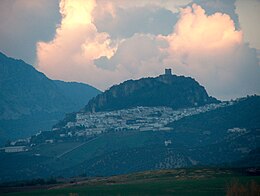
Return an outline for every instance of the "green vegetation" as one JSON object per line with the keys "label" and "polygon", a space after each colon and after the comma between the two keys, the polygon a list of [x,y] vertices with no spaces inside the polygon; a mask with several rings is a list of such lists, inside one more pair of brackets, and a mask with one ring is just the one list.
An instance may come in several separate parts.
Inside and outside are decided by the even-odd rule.
{"label": "green vegetation", "polygon": [[[259,125],[260,110],[255,111],[254,108],[260,109],[260,97],[254,96],[227,107],[204,113],[184,118],[168,126],[173,126],[173,131],[127,131],[111,132],[90,138],[80,139],[80,137],[72,141],[56,137],[60,133],[56,131],[50,132],[44,132],[37,137],[42,143],[35,142],[36,146],[32,146],[27,152],[13,153],[0,153],[0,182],[27,180],[41,178],[47,179],[47,178],[60,176],[65,177],[80,176],[109,176],[151,170],[195,167],[200,166],[205,167],[210,166],[227,167],[259,167],[260,160],[259,145]],[[45,143],[46,139],[54,139],[55,143]],[[166,145],[164,141],[171,141],[171,143]]]}
{"label": "green vegetation", "polygon": [[238,103],[228,107],[219,108],[215,110],[200,114],[186,117],[176,122],[170,124],[173,128],[179,132],[184,132],[195,133],[201,131],[216,131],[218,135],[220,131],[229,129],[235,127],[233,126],[254,129],[259,129],[260,125],[260,96],[252,96],[243,100]]}
{"label": "green vegetation", "polygon": [[236,180],[237,181],[233,181],[228,187],[227,190],[227,196],[243,195],[252,196],[259,195],[260,191],[260,186],[255,181],[251,181],[250,183],[243,184]]}
{"label": "green vegetation", "polygon": [[[156,142],[158,146],[159,144],[163,145],[164,140],[160,139],[160,134],[153,132],[131,132],[127,133],[123,133],[107,134],[99,137],[94,140],[90,140],[83,145],[76,149],[66,154],[58,159],[54,161],[50,162],[49,167],[53,168],[54,170],[58,168],[60,170],[68,170],[63,172],[64,175],[68,174],[71,176],[78,175],[84,173],[84,168],[86,168],[87,163],[93,159],[96,161],[102,160],[102,156],[106,155],[110,155],[110,153],[115,152],[123,151],[125,152],[132,148],[136,148],[145,147],[145,145],[152,141],[154,145]],[[94,175],[101,175],[101,172],[97,173],[94,173]],[[96,172],[99,169],[93,168]],[[123,169],[127,169],[128,165]],[[108,175],[104,173],[103,175]]]}
{"label": "green vegetation", "polygon": [[61,142],[63,143],[58,143],[48,144],[44,143],[35,147],[30,153],[33,154],[38,154],[43,155],[49,157],[54,157],[59,155],[65,152],[66,151],[71,149],[81,144],[80,142]]}
{"label": "green vegetation", "polygon": [[49,195],[60,196],[100,195],[226,195],[227,192],[230,195],[239,191],[246,195],[249,193],[257,193],[256,195],[260,193],[260,176],[247,176],[242,173],[236,171],[224,169],[178,169],[176,170],[172,170],[150,171],[126,175],[109,177],[110,178],[97,178],[83,181],[79,181],[76,183],[59,184],[51,189],[49,190],[37,190],[24,192],[3,194],[9,196],[37,195],[42,196]]}
{"label": "green vegetation", "polygon": [[82,108],[93,97],[100,93],[100,91],[93,87],[86,84],[73,82],[66,82],[48,79],[43,73],[36,70],[33,66],[26,63],[21,60],[17,60],[9,57],[0,52],[0,98],[0,127],[1,133],[0,144],[4,145],[9,138],[11,140],[19,138],[27,137],[38,132],[39,130],[43,131],[51,129],[52,125],[57,123],[59,119],[62,119],[66,113],[76,111]]}
{"label": "green vegetation", "polygon": [[181,108],[198,106],[207,104],[211,103],[215,103],[220,102],[214,98],[209,97],[204,87],[200,85],[197,81],[189,77],[180,76],[172,75],[163,75],[153,78],[142,78],[138,80],[129,80],[122,83],[118,85],[112,86],[110,89],[90,100],[88,104],[85,108],[86,111],[108,111],[121,109],[125,109],[138,106],[167,106],[175,108]]}

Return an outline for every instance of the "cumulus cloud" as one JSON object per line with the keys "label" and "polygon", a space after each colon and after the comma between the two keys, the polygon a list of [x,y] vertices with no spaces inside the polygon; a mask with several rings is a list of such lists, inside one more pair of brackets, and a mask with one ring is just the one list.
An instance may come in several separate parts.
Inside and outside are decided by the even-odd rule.
{"label": "cumulus cloud", "polygon": [[260,88],[256,84],[260,83],[259,74],[260,69],[257,65],[257,60],[255,50],[248,47],[248,45],[244,44],[242,31],[236,30],[233,20],[228,15],[220,13],[216,13],[212,15],[206,15],[204,9],[194,3],[193,6],[185,8],[181,12],[180,18],[174,29],[173,33],[171,35],[161,38],[167,40],[169,44],[169,48],[167,48],[169,55],[164,61],[165,64],[173,63],[175,65],[173,68],[178,74],[191,75],[204,85],[211,95],[224,99],[251,94],[255,92],[260,92]]}
{"label": "cumulus cloud", "polygon": [[[39,42],[37,47],[38,65],[38,69],[51,78],[69,81],[81,81],[95,86],[101,89],[105,89],[114,84],[122,81],[126,79],[142,77],[147,76],[152,73],[154,74],[162,71],[161,64],[161,55],[159,54],[158,43],[155,36],[145,34],[136,34],[128,39],[116,40],[111,40],[110,35],[105,32],[98,32],[94,22],[93,13],[98,5],[96,1],[77,1],[63,0],[60,4],[60,12],[62,16],[61,26],[57,28],[55,38],[50,42]],[[106,7],[113,13],[113,7]],[[157,71],[154,70],[157,66]]]}
{"label": "cumulus cloud", "polygon": [[240,28],[240,26],[237,13],[235,11],[236,5],[235,7],[236,0],[209,0],[193,0],[192,4],[191,2],[190,5],[190,6],[194,3],[198,5],[203,6],[203,8],[205,11],[207,15],[211,15],[217,12],[224,13],[230,16],[230,18],[234,21],[235,25],[236,28]]}
{"label": "cumulus cloud", "polygon": [[122,67],[127,70],[128,76],[126,77],[134,78],[138,78],[144,76],[158,75],[163,71],[162,61],[167,53],[161,51],[161,48],[165,48],[167,46],[167,42],[158,40],[156,36],[152,35],[142,34],[136,34],[129,39],[125,39],[118,47],[116,52],[110,59],[102,57],[96,60],[95,64],[106,69],[119,69]]}
{"label": "cumulus cloud", "polygon": [[[237,97],[254,93],[259,93],[259,73],[258,60],[256,57],[256,50],[251,48],[244,43],[242,31],[237,29],[232,19],[229,15],[218,12],[213,14],[207,14],[203,8],[196,4],[180,10],[178,21],[171,31],[164,34],[154,32],[150,33],[141,28],[135,29],[127,36],[123,35],[124,33],[117,29],[121,25],[127,29],[127,24],[135,24],[126,22],[123,26],[124,20],[129,21],[126,16],[132,17],[132,11],[125,9],[129,5],[123,7],[120,2],[118,7],[110,3],[105,4],[100,7],[102,0],[83,1],[62,0],[60,4],[60,11],[62,15],[61,25],[56,30],[56,34],[54,38],[51,42],[40,42],[37,47],[38,63],[39,69],[52,78],[70,81],[81,81],[95,86],[103,90],[116,83],[122,82],[127,79],[138,78],[146,76],[155,76],[163,72],[164,67],[171,67],[175,73],[193,77],[205,86],[211,95],[224,99]],[[109,22],[106,25],[104,18],[119,20],[119,17],[125,15],[121,22]],[[118,34],[111,37],[117,30]],[[148,15],[153,12],[148,9]],[[119,34],[124,38],[120,38]],[[155,8],[151,6],[148,8]]]}
{"label": "cumulus cloud", "polygon": [[226,14],[218,13],[208,16],[205,14],[205,10],[201,7],[195,4],[194,3],[192,7],[188,7],[182,10],[180,18],[174,29],[173,33],[165,38],[170,44],[169,50],[171,54],[177,52],[183,54],[191,53],[200,54],[204,51],[215,52],[213,53],[221,52],[225,49],[228,49],[242,43],[242,32],[235,29],[233,20]]}
{"label": "cumulus cloud", "polygon": [[96,5],[95,0],[84,1],[62,0],[60,3],[60,11],[62,15],[61,27],[57,28],[55,38],[50,42],[39,42],[37,47],[38,65],[38,69],[46,74],[50,77],[70,81],[70,80],[86,82],[93,84],[105,82],[102,78],[97,79],[97,75],[101,74],[99,69],[93,64],[93,60],[102,56],[111,57],[113,54],[115,49],[112,44],[107,33],[98,33],[96,28],[92,21],[92,12]]}
{"label": "cumulus cloud", "polygon": [[110,59],[103,57],[95,61],[96,65],[105,68],[117,69],[117,65],[123,65],[128,71],[133,78],[142,76],[159,74],[165,66],[171,67],[175,73],[193,77],[205,86],[211,95],[215,96],[221,99],[228,99],[255,93],[259,93],[258,83],[260,82],[259,77],[260,71],[258,65],[256,51],[244,43],[242,31],[236,29],[234,22],[229,15],[218,12],[208,16],[203,8],[195,4],[182,10],[180,14],[180,17],[171,34],[167,36],[160,35],[154,36],[142,34],[137,34],[121,43],[116,52]]}

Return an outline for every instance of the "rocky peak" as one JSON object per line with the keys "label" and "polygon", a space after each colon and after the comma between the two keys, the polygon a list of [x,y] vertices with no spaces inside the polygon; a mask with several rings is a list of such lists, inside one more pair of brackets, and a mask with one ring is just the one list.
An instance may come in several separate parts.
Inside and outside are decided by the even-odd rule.
{"label": "rocky peak", "polygon": [[181,108],[199,106],[211,103],[219,102],[216,98],[209,97],[204,87],[200,85],[197,81],[189,77],[180,76],[172,75],[170,69],[164,74],[154,78],[144,78],[137,80],[129,80],[122,83],[118,85],[113,86],[108,90],[94,98],[90,101],[85,108],[85,111],[97,112],[98,111],[107,111],[130,108],[137,106],[167,106],[175,108]]}

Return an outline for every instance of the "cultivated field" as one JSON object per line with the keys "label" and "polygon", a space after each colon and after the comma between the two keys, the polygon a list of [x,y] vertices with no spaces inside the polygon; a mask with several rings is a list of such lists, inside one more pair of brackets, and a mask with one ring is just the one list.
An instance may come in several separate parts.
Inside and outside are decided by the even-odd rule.
{"label": "cultivated field", "polygon": [[[170,170],[150,171],[111,177],[101,177],[89,179],[75,178],[65,182],[46,187],[42,186],[37,187],[36,190],[27,191],[30,187],[17,189],[15,190],[21,192],[12,192],[3,194],[3,195],[16,196],[32,196],[36,195],[45,196],[69,196],[92,195],[194,195],[232,195],[238,192],[242,195],[260,195],[260,176],[252,176],[243,169],[229,170],[231,169],[207,169],[205,168],[197,169],[180,169]],[[14,187],[10,187],[10,191],[14,190]],[[33,189],[36,187],[31,187]]]}

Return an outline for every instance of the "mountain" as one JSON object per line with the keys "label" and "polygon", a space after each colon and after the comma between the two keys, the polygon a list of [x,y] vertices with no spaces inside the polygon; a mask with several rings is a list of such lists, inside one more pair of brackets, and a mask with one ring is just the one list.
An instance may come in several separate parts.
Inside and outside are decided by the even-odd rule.
{"label": "mountain", "polygon": [[[84,173],[88,176],[111,175],[141,171],[159,169],[181,168],[185,167],[204,166],[225,166],[234,167],[245,166],[237,164],[242,160],[247,159],[248,155],[252,161],[247,162],[247,167],[259,167],[259,158],[254,151],[260,147],[260,96],[252,96],[245,98],[228,102],[229,103],[208,111],[202,111],[202,107],[197,109],[201,111],[197,114],[184,116],[178,120],[171,122],[167,126],[172,128],[172,130],[164,131],[159,131],[154,128],[146,131],[136,130],[111,131],[106,134],[101,134],[95,139],[87,142],[74,150],[59,158],[51,167],[56,168],[55,164],[59,165],[64,164],[58,168],[62,171],[57,171],[57,175],[65,175],[72,176]],[[176,114],[178,117],[187,112],[187,108],[183,110],[174,110],[176,112],[181,111],[181,114]],[[112,117],[115,113],[108,112]],[[142,115],[146,118],[144,111]],[[232,165],[235,161],[236,165]],[[141,120],[139,117],[135,117]]]}
{"label": "mountain", "polygon": [[[78,157],[80,151],[85,152],[84,157],[74,166],[59,173],[59,174],[76,175],[83,171],[88,175],[112,175],[139,171],[159,169],[181,168],[199,166],[224,166],[235,167],[246,166],[242,160],[247,160],[247,167],[259,167],[260,159],[259,154],[253,152],[260,147],[260,96],[254,96],[233,102],[229,105],[195,115],[188,116],[167,125],[173,129],[169,131],[125,132],[111,134],[102,138],[102,136],[89,144],[84,145],[76,151],[72,152],[59,160],[69,163],[69,160]],[[87,150],[91,146],[97,150]],[[171,142],[166,145],[167,140]]]}
{"label": "mountain", "polygon": [[89,101],[89,102],[85,108],[85,111],[90,111],[94,112],[101,111],[108,111],[131,108],[138,106],[166,106],[174,108],[174,109],[191,107],[204,105],[207,104],[220,102],[213,97],[209,97],[205,89],[198,82],[193,79],[189,77],[180,76],[172,75],[168,73],[154,78],[144,78],[137,80],[129,80],[122,83],[118,85],[113,86],[108,90]]}
{"label": "mountain", "polygon": [[[145,78],[138,80],[131,80],[112,87],[108,90],[89,101],[85,108],[77,112],[72,113],[53,127],[53,131],[45,131],[32,136],[26,141],[13,141],[10,147],[0,149],[0,182],[36,178],[46,178],[60,176],[66,177],[84,175],[89,176],[108,176],[150,170],[156,170],[176,168],[199,167],[211,166],[216,167],[238,167],[242,166],[253,167],[259,167],[260,129],[260,96],[253,96],[225,102],[221,102],[209,96],[204,88],[192,78],[172,75],[166,72],[166,74],[153,78]],[[57,82],[53,81],[54,85],[60,92],[64,92]],[[12,152],[13,148],[22,151],[18,153]],[[31,115],[30,120],[37,118],[37,115]],[[67,93],[63,93],[64,98]],[[38,119],[37,123],[42,122]]]}
{"label": "mountain", "polygon": [[[112,129],[104,133],[90,136],[81,133],[88,129],[83,126],[78,124],[75,130],[70,127],[54,131],[44,132],[38,135],[33,136],[30,142],[34,145],[27,152],[15,153],[0,153],[0,181],[5,181],[17,179],[26,179],[43,177],[47,178],[51,176],[61,176],[65,177],[82,175],[91,176],[108,176],[150,170],[155,170],[176,168],[199,167],[211,166],[218,167],[238,167],[242,166],[253,167],[259,167],[260,129],[260,96],[250,97],[226,103],[213,104],[216,109],[206,110],[201,109],[209,106],[194,108],[200,112],[185,116],[189,109],[174,110],[176,116],[182,118],[176,118],[173,116],[174,121],[167,125],[172,130],[156,130],[152,128],[146,131],[136,130],[121,130]],[[105,115],[109,115],[117,120],[123,120],[116,118],[113,112],[100,112],[102,122],[106,119]],[[89,113],[90,117],[97,123],[93,113]],[[80,118],[78,122],[84,122],[84,118]],[[133,110],[124,110],[127,114]],[[167,112],[166,108],[162,107],[163,111]],[[136,109],[144,109],[146,108],[140,107]],[[20,164],[14,164],[15,160]],[[154,119],[159,119],[156,115]],[[113,121],[112,117],[108,121]],[[165,118],[170,118],[171,115]]]}
{"label": "mountain", "polygon": [[[221,163],[226,164],[243,159],[251,154],[256,149],[260,147],[260,96],[253,96],[244,98],[234,101],[232,105],[196,115],[186,117],[178,121],[170,123],[168,126],[172,127],[175,132],[176,137],[180,138],[185,147],[190,150],[186,152],[187,156],[190,156],[199,163],[212,165],[216,165]],[[258,161],[252,162],[248,162],[248,166],[258,166],[260,161],[258,155]],[[238,163],[232,166],[240,166]],[[258,165],[254,164],[258,162]]]}
{"label": "mountain", "polygon": [[67,82],[51,80],[42,73],[38,71],[32,66],[21,60],[17,60],[6,56],[2,53],[0,53],[0,134],[2,140],[24,136],[29,136],[37,131],[50,129],[53,124],[63,117],[65,113],[76,111],[83,107],[88,101],[90,99],[100,93],[100,91],[86,84],[71,82]]}

